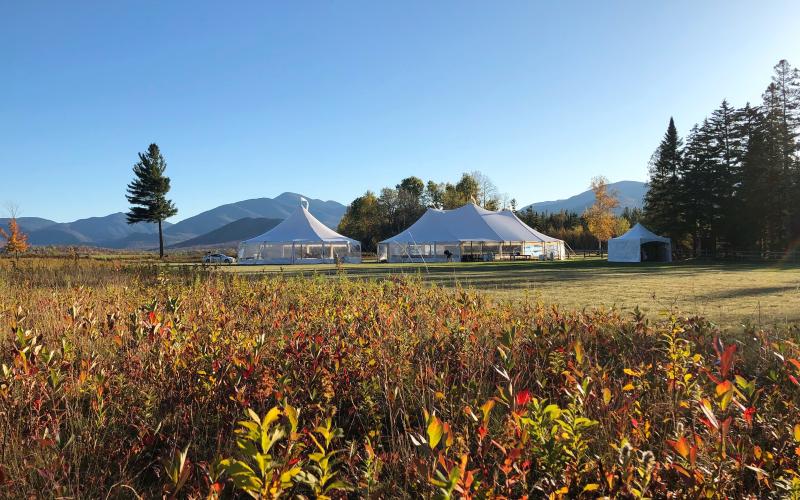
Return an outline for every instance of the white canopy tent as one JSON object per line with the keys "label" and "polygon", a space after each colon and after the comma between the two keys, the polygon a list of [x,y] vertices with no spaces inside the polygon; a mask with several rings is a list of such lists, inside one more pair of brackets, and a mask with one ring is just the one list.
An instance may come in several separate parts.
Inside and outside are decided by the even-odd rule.
{"label": "white canopy tent", "polygon": [[563,241],[543,234],[528,226],[509,210],[495,211],[485,210],[472,202],[459,208],[451,210],[428,209],[414,224],[402,232],[378,244],[378,260],[392,262],[431,262],[451,260],[489,260],[522,257],[533,258],[564,259],[566,255],[565,245]]}
{"label": "white canopy tent", "polygon": [[243,264],[309,264],[342,262],[349,263],[361,263],[361,247],[360,242],[346,237],[325,226],[308,211],[308,201],[301,197],[301,203],[297,210],[275,227],[261,235],[244,241],[239,244],[238,263]]}
{"label": "white canopy tent", "polygon": [[621,236],[608,240],[608,262],[641,262],[646,261],[671,262],[671,239],[656,235],[638,222],[634,227]]}

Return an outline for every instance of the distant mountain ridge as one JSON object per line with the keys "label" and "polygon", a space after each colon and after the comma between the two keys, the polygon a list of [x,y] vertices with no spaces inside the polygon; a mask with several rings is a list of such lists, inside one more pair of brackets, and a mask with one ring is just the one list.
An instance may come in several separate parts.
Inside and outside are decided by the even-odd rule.
{"label": "distant mountain ridge", "polygon": [[[51,225],[58,224],[54,221],[37,217],[18,217],[17,222],[21,230],[26,234]],[[0,227],[7,231],[8,227],[9,218],[0,218]]]}
{"label": "distant mountain ridge", "polygon": [[[569,198],[560,200],[537,202],[527,206],[521,210],[525,210],[529,207],[533,210],[538,212],[557,213],[561,211],[568,211],[580,214],[593,204],[595,200],[594,194],[590,189]],[[620,181],[613,183],[609,183],[610,190],[615,191],[619,201],[619,206],[616,210],[618,214],[626,208],[642,208],[644,197],[647,191],[647,183],[636,181]]]}
{"label": "distant mountain ridge", "polygon": [[173,245],[169,248],[188,248],[193,247],[235,244],[239,242],[262,234],[278,225],[283,219],[261,218],[251,218],[247,217],[235,221],[197,237]]}
{"label": "distant mountain ridge", "polygon": [[[82,219],[67,223],[58,223],[50,220],[34,217],[21,217],[17,220],[22,231],[27,234],[29,243],[33,245],[79,245],[98,246],[112,248],[127,248],[129,245],[121,245],[116,242],[129,238],[134,235],[143,236],[157,234],[157,225],[148,223],[128,224],[124,213],[120,212],[103,217],[94,217]],[[0,219],[0,226],[7,228],[8,218]]]}
{"label": "distant mountain ridge", "polygon": [[[175,248],[181,248],[189,246],[229,243],[261,234],[284,219],[300,205],[301,194],[286,192],[274,198],[258,198],[222,205],[174,224],[163,222],[165,246]],[[21,217],[17,219],[21,230],[27,235],[31,245],[48,246],[90,246],[119,249],[152,249],[158,247],[157,224],[141,223],[129,225],[122,211],[102,217],[94,217],[63,223],[36,217]],[[326,201],[305,197],[309,202],[309,209],[312,214],[329,227],[336,228],[346,210],[345,206],[335,201]],[[7,229],[8,218],[0,218],[0,228]]]}
{"label": "distant mountain ridge", "polygon": [[[261,198],[245,200],[234,203],[222,205],[179,222],[170,227],[165,233],[176,239],[181,241],[195,237],[217,229],[242,218],[259,218],[284,219],[298,208],[302,194],[285,192],[275,198]],[[335,228],[345,213],[346,207],[340,203],[333,201],[326,201],[305,197],[309,202],[309,211],[322,222],[329,227]]]}

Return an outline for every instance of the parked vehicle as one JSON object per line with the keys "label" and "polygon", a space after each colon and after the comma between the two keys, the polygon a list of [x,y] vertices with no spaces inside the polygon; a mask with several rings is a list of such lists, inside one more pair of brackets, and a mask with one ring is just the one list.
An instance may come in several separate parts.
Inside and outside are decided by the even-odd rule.
{"label": "parked vehicle", "polygon": [[215,253],[211,254],[208,254],[204,256],[202,261],[204,264],[217,263],[231,264],[235,263],[235,258],[219,253]]}

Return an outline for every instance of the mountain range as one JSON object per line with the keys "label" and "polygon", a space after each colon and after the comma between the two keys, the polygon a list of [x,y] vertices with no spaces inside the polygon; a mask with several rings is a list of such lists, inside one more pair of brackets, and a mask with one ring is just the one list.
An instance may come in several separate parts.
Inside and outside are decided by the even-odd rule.
{"label": "mountain range", "polygon": [[174,244],[169,248],[187,248],[217,246],[235,246],[242,240],[262,234],[278,225],[283,219],[267,218],[256,218],[246,217],[232,222],[202,235]]}
{"label": "mountain range", "polygon": [[[217,207],[173,224],[163,222],[165,246],[179,248],[235,242],[263,233],[285,218],[299,206],[301,195],[294,193],[284,193],[275,198],[262,198],[246,200]],[[90,246],[120,249],[150,249],[157,246],[157,225],[148,223],[127,224],[125,213],[119,212],[103,217],[95,217],[63,223],[36,217],[21,217],[17,219],[20,228],[28,237],[29,243],[36,245]],[[336,228],[347,207],[334,201],[324,201],[306,197],[309,201],[309,211],[324,224]],[[8,218],[0,218],[0,228],[7,229]]]}
{"label": "mountain range", "polygon": [[[550,201],[537,202],[522,208],[523,211],[530,207],[533,210],[538,212],[555,213],[562,211],[574,212],[580,214],[593,204],[596,199],[592,190],[588,190],[565,199]],[[615,192],[619,202],[616,212],[621,213],[626,207],[633,208],[642,208],[645,195],[647,191],[647,183],[636,181],[619,181],[608,185],[610,191]]]}
{"label": "mountain range", "polygon": [[[156,224],[148,223],[127,224],[125,214],[119,212],[102,217],[94,217],[82,219],[67,223],[59,223],[46,219],[35,217],[21,217],[17,219],[20,229],[27,234],[29,243],[35,245],[81,245],[117,248],[137,247],[133,243],[138,239],[149,240],[149,246],[152,246],[153,237],[158,231]],[[8,219],[4,218],[0,220],[0,227],[7,229]],[[164,222],[166,228],[171,224]]]}
{"label": "mountain range", "polygon": [[[171,226],[164,234],[173,240],[181,241],[201,235],[243,218],[269,218],[282,220],[296,210],[300,203],[301,194],[286,192],[275,198],[260,198],[246,200],[220,206],[183,220]],[[324,224],[330,227],[336,227],[344,214],[346,207],[340,203],[333,201],[324,201],[306,197],[309,202],[309,211]]]}
{"label": "mountain range", "polygon": [[[272,228],[296,209],[300,202],[301,194],[286,192],[274,198],[261,198],[245,200],[219,206],[173,224],[164,222],[165,246],[173,248],[184,248],[229,245],[260,234]],[[128,224],[124,213],[118,212],[102,217],[94,217],[63,223],[36,217],[21,217],[17,219],[21,230],[28,235],[30,243],[34,245],[61,245],[90,246],[123,249],[151,249],[157,246],[157,225],[149,223]],[[523,208],[531,207],[534,211],[555,213],[563,210],[581,213],[594,202],[594,194],[590,189],[574,196],[561,200],[537,202]],[[620,203],[619,212],[626,207],[641,208],[647,188],[646,183],[634,181],[622,181],[609,184],[609,188],[616,193]],[[329,227],[336,228],[346,210],[346,206],[335,201],[325,201],[306,197],[312,214]],[[7,229],[8,219],[0,217],[0,228]]]}

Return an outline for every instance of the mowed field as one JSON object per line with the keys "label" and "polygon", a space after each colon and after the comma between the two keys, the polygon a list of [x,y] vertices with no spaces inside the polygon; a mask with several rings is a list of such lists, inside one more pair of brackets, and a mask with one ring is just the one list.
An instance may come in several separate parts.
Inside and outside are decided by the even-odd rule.
{"label": "mowed field", "polygon": [[[449,288],[460,287],[486,291],[498,298],[515,300],[528,298],[573,309],[613,306],[622,310],[632,310],[637,306],[653,317],[675,308],[685,313],[702,315],[726,328],[736,328],[747,323],[759,326],[800,322],[800,265],[780,263],[731,263],[687,262],[668,264],[614,264],[598,259],[577,259],[563,262],[516,262],[412,264],[385,264],[369,263],[343,266],[342,271],[349,276],[367,279],[384,279],[392,275],[403,274],[417,275],[425,281]],[[311,266],[215,266],[221,271],[255,275],[334,275],[339,271],[332,265]]]}

